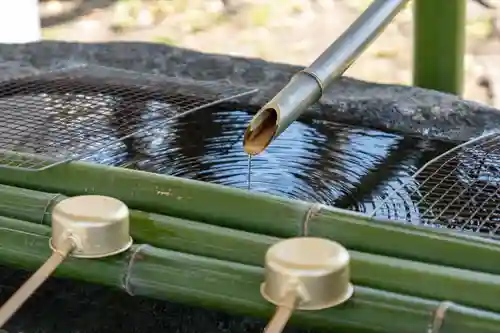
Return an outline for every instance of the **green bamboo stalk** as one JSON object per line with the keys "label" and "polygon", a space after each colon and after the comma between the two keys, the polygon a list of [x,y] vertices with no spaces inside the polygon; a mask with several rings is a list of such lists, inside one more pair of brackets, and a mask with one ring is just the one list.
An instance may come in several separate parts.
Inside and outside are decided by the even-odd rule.
{"label": "green bamboo stalk", "polygon": [[[261,196],[250,192],[209,183],[133,170],[80,162],[59,165],[42,171],[32,172],[9,168],[0,169],[0,183],[37,190],[61,193],[67,195],[96,194],[112,196],[125,202],[129,207],[151,212],[162,213],[175,216],[242,229],[249,228],[253,231],[278,235],[294,235],[300,232],[301,224],[310,209],[310,203],[286,199],[268,195]],[[276,217],[280,218],[284,223],[276,223]],[[44,159],[38,158],[38,164],[42,164]],[[17,153],[12,159],[20,160]]]}
{"label": "green bamboo stalk", "polygon": [[465,45],[466,10],[466,0],[448,0],[444,1],[434,0],[414,0],[414,57],[413,82],[415,86],[461,95],[463,91]]}
{"label": "green bamboo stalk", "polygon": [[13,218],[46,224],[50,225],[51,217],[51,213],[54,206],[62,200],[66,199],[67,197],[61,194],[41,192],[17,187],[13,187],[0,184],[0,215]]}
{"label": "green bamboo stalk", "polygon": [[[356,284],[430,299],[447,300],[474,307],[500,312],[500,304],[497,296],[500,292],[500,276],[400,259],[354,251],[350,251],[352,258],[352,279]],[[161,215],[131,210],[131,235],[137,242],[149,244],[161,248],[256,266],[262,266],[265,254],[269,246],[277,242],[279,238],[262,235]],[[65,196],[0,185],[0,215],[26,220],[32,222],[51,224],[51,211],[43,207],[53,206],[54,201],[60,201]],[[29,202],[32,206],[28,207],[29,214],[23,209]],[[39,207],[38,213],[30,207]],[[497,253],[491,254],[497,259]]]}
{"label": "green bamboo stalk", "polygon": [[[395,257],[485,272],[500,273],[497,261],[500,244],[477,237],[386,220],[374,220],[365,215],[315,204],[268,195],[253,193],[238,189],[198,181],[88,163],[76,162],[61,165],[39,172],[27,172],[14,169],[0,169],[0,183],[37,190],[60,193],[68,195],[97,194],[111,196],[123,201],[131,208],[149,212],[162,214],[256,233],[285,238],[309,234],[332,239],[353,250],[358,250]],[[392,242],[397,242],[398,246],[394,246]]]}
{"label": "green bamboo stalk", "polygon": [[[255,265],[261,265],[267,248],[280,238],[246,232],[178,218],[135,210],[130,210],[131,222],[131,235],[136,240],[162,248],[168,248],[178,251],[211,257],[234,262],[238,262]],[[67,196],[14,187],[0,184],[0,215],[6,217],[42,224],[50,226],[52,217],[52,209],[59,202],[67,198]]]}
{"label": "green bamboo stalk", "polygon": [[412,228],[406,224],[407,229],[396,226],[392,223],[382,222],[377,223],[363,215],[352,212],[343,211],[330,207],[324,207],[311,216],[307,224],[306,235],[319,237],[328,236],[334,239],[341,239],[343,244],[355,244],[353,248],[359,251],[397,257],[441,265],[454,267],[495,274],[500,274],[500,269],[494,263],[499,254],[500,242],[477,237],[465,233],[459,234],[440,233],[442,229],[422,228]]}
{"label": "green bamboo stalk", "polygon": [[[68,259],[54,272],[58,276],[95,283],[126,291],[132,294],[221,310],[232,313],[269,318],[273,310],[272,306],[263,300],[259,292],[259,287],[264,277],[262,268],[234,263],[161,249],[146,245],[137,245],[125,254],[100,260]],[[362,287],[356,287],[354,297],[343,306],[319,311],[296,311],[291,321],[300,326],[345,332],[366,333],[425,333],[433,321],[433,314],[441,303],[433,301]],[[23,221],[14,221],[0,216],[0,263],[31,270],[37,268],[50,254],[48,243],[50,228]],[[441,333],[496,333],[500,324],[500,315],[457,305],[451,305],[446,312],[445,318],[439,331]],[[23,232],[11,229],[12,224],[18,225]]]}

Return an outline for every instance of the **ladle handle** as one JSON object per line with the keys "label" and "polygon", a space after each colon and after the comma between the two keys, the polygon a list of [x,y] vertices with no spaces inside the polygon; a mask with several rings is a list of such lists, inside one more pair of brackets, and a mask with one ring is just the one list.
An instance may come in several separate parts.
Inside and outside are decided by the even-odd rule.
{"label": "ladle handle", "polygon": [[277,307],[276,311],[272,318],[264,330],[264,333],[281,333],[289,320],[293,312],[297,302],[298,298],[297,294],[294,292],[290,292],[286,297],[283,305]]}
{"label": "ladle handle", "polygon": [[3,327],[6,322],[10,319],[23,304],[39,287],[52,273],[57,267],[66,257],[71,252],[74,247],[74,243],[68,238],[66,241],[61,243],[61,248],[54,252],[40,268],[20,287],[0,309],[0,327]]}

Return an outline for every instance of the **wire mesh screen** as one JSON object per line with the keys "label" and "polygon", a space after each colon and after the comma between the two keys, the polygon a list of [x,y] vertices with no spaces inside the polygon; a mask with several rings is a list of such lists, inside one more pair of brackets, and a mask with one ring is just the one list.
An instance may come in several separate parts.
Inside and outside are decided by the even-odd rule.
{"label": "wire mesh screen", "polygon": [[137,135],[145,135],[155,128],[162,126],[173,119],[207,107],[256,92],[248,88],[239,87],[228,84],[191,80],[144,74],[123,70],[97,66],[79,66],[0,82],[0,167],[17,168],[34,171],[43,169],[72,160],[82,160],[120,143],[127,138]]}
{"label": "wire mesh screen", "polygon": [[394,220],[401,220],[411,223],[477,233],[478,235],[496,238],[500,238],[500,134],[489,134],[455,147],[427,163],[415,173],[411,180],[398,189],[388,194],[372,215],[377,216],[384,216]]}

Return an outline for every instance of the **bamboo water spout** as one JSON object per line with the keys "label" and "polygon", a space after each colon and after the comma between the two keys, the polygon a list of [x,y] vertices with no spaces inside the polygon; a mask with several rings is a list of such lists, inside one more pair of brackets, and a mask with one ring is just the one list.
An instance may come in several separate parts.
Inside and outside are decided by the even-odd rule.
{"label": "bamboo water spout", "polygon": [[319,100],[325,89],[351,65],[392,20],[397,13],[404,7],[408,0],[375,0],[347,30],[307,68],[295,74],[287,85],[254,116],[246,130],[243,143],[245,151],[250,155],[256,155],[260,153],[311,105]]}

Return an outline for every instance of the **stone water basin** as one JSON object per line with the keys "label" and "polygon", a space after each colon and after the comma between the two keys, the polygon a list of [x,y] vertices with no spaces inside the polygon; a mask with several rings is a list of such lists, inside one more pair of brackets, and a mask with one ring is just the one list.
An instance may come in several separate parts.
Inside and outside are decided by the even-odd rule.
{"label": "stone water basin", "polygon": [[[380,85],[347,78],[341,80],[328,91],[320,104],[309,111],[300,121],[293,124],[266,152],[252,160],[251,190],[318,202],[368,213],[379,203],[385,192],[399,185],[428,160],[459,142],[493,129],[500,123],[500,111],[433,91],[393,85]],[[148,139],[138,138],[131,147],[121,147],[111,156],[95,155],[94,161],[154,172],[201,180],[245,189],[248,185],[248,159],[241,146],[241,135],[253,112],[286,82],[301,67],[266,62],[259,60],[206,54],[172,47],[143,43],[81,44],[76,43],[42,42],[24,45],[0,45],[0,73],[5,76],[31,73],[83,63],[88,63],[204,80],[224,80],[262,89],[246,105],[219,107],[176,120]],[[136,297],[93,285],[51,278],[5,327],[10,332],[40,333],[145,332],[261,332],[266,321],[228,315],[214,311]],[[0,300],[4,301],[28,275],[24,272],[2,267],[0,271]],[[287,332],[295,332],[295,328],[287,328]]]}

